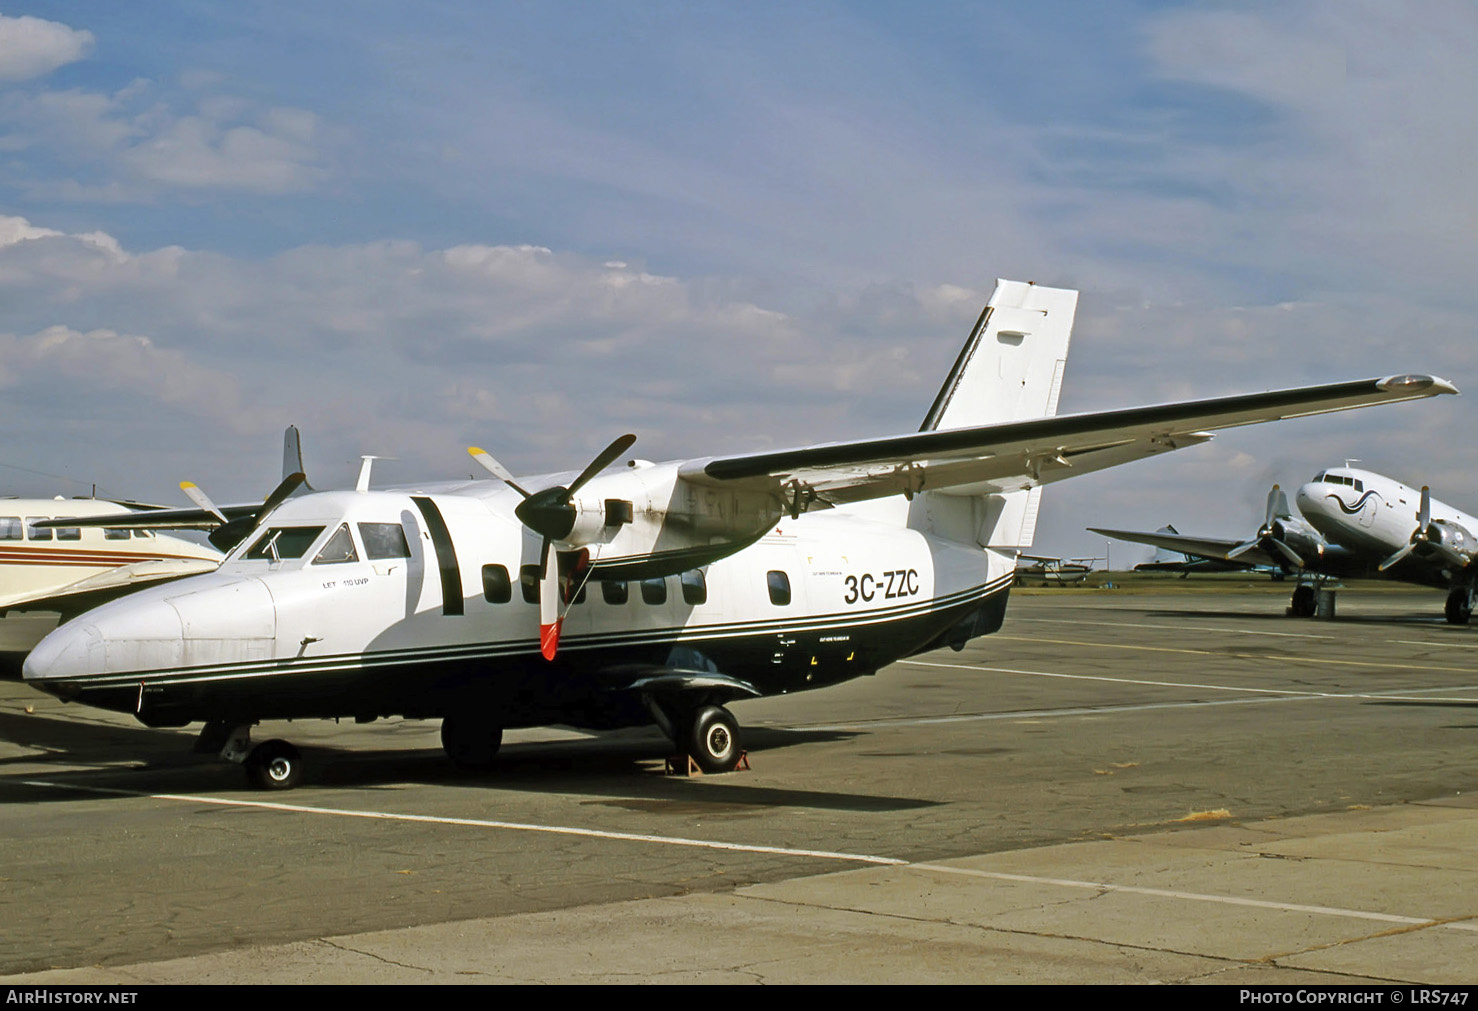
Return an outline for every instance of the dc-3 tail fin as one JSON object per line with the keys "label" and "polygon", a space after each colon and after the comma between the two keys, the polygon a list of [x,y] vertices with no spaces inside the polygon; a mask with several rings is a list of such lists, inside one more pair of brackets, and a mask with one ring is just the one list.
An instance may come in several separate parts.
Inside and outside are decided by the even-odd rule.
{"label": "dc-3 tail fin", "polygon": [[[923,422],[920,432],[1041,419],[1056,415],[1079,292],[1014,281],[1000,280]],[[980,545],[1009,552],[1032,544],[1042,490],[1039,486],[981,496],[963,488],[928,494],[920,519],[937,531],[959,537],[967,523]]]}

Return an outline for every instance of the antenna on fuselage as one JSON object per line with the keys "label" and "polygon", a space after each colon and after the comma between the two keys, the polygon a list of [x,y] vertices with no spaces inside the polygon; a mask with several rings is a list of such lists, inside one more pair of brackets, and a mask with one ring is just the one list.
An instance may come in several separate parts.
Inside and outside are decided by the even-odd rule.
{"label": "antenna on fuselage", "polygon": [[370,479],[373,462],[381,457],[370,455],[365,455],[361,457],[362,463],[361,470],[357,480],[355,490],[358,492],[368,492]]}

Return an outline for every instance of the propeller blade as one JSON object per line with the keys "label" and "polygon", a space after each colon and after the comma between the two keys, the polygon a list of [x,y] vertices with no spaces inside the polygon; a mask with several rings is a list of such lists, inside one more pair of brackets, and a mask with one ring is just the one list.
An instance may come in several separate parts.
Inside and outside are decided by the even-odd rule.
{"label": "propeller blade", "polygon": [[1383,572],[1399,562],[1414,550],[1418,543],[1414,541],[1409,543],[1383,561],[1378,566],[1378,571]]}
{"label": "propeller blade", "polygon": [[212,514],[219,519],[222,525],[229,523],[227,518],[206,494],[205,492],[192,482],[184,481],[179,486],[196,507]]}
{"label": "propeller blade", "polygon": [[1251,551],[1259,547],[1259,540],[1252,540],[1238,545],[1227,553],[1228,560],[1234,560]]}
{"label": "propeller blade", "polygon": [[628,449],[634,444],[637,438],[634,434],[627,434],[617,438],[598,456],[589,464],[568,488],[568,495],[572,495],[591,478],[611,464]]}
{"label": "propeller blade", "polygon": [[510,471],[484,450],[478,447],[468,447],[468,453],[475,461],[495,477],[504,482],[526,499],[530,497],[530,493],[517,483]]}
{"label": "propeller blade", "polygon": [[541,549],[539,593],[540,649],[545,660],[553,661],[557,653],[560,630],[562,622],[559,611],[558,563],[551,550],[552,541],[545,537]]}
{"label": "propeller blade", "polygon": [[1430,490],[1428,486],[1422,486],[1418,519],[1418,527],[1424,534],[1431,521],[1431,501]]}
{"label": "propeller blade", "polygon": [[256,511],[253,517],[253,522],[258,521],[273,510],[290,496],[300,486],[306,482],[306,475],[302,472],[296,472],[285,477],[279,485],[267,496],[262,507]]}
{"label": "propeller blade", "polygon": [[1271,545],[1289,561],[1294,566],[1298,568],[1304,568],[1304,563],[1300,555],[1289,546],[1281,541],[1271,537],[1267,539],[1267,543]]}
{"label": "propeller blade", "polygon": [[1270,529],[1278,515],[1277,509],[1279,505],[1280,489],[1276,483],[1271,489],[1266,500],[1266,506],[1264,527]]}

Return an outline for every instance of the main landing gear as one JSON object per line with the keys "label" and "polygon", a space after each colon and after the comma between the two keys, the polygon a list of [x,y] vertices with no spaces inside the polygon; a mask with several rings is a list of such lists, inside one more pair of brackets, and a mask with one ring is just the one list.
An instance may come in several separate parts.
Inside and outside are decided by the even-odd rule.
{"label": "main landing gear", "polygon": [[1317,607],[1317,595],[1313,586],[1306,584],[1300,584],[1295,589],[1291,597],[1288,614],[1294,617],[1314,617]]}
{"label": "main landing gear", "polygon": [[1445,604],[1445,617],[1448,624],[1461,625],[1468,625],[1473,609],[1475,592],[1472,587],[1458,587],[1450,591]]}
{"label": "main landing gear", "polygon": [[464,715],[449,715],[443,719],[441,729],[441,740],[444,751],[458,768],[471,771],[486,771],[492,767],[502,743],[503,728],[487,721]]}
{"label": "main landing gear", "polygon": [[740,729],[737,719],[723,706],[704,706],[694,714],[682,741],[677,742],[705,774],[733,771],[738,764],[742,753],[740,745]]}
{"label": "main landing gear", "polygon": [[251,723],[233,724],[222,722],[212,722],[205,725],[194,747],[196,753],[218,752],[221,758],[243,766],[249,785],[264,790],[288,790],[298,786],[302,777],[303,762],[300,752],[289,742],[279,739],[269,740],[253,747],[250,741]]}

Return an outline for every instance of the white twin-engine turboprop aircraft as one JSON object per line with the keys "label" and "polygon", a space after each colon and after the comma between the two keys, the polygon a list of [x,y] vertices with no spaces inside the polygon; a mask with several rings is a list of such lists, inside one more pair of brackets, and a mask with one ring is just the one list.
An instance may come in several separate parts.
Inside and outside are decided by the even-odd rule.
{"label": "white twin-engine turboprop aircraft", "polygon": [[65,699],[130,713],[151,727],[206,722],[197,747],[243,762],[256,785],[285,789],[299,780],[301,763],[293,746],[277,739],[249,748],[249,729],[260,720],[311,717],[441,717],[444,748],[459,765],[490,765],[506,729],[555,723],[594,729],[656,724],[706,771],[731,770],[741,753],[738,725],[725,702],[815,688],[869,674],[900,658],[999,629],[1017,555],[1033,538],[1041,485],[1206,441],[1214,429],[1457,392],[1443,379],[1412,375],[1064,417],[1055,416],[1077,298],[1074,291],[1001,281],[917,433],[780,451],[656,464],[622,459],[635,437],[619,437],[581,473],[516,478],[478,448],[470,453],[498,479],[385,491],[322,492],[289,498],[267,511],[216,572],[140,593],[89,612],[55,631],[30,654],[23,673],[32,685]]}
{"label": "white twin-engine turboprop aircraft", "polygon": [[1269,493],[1264,523],[1252,539],[1241,541],[1185,536],[1172,531],[1136,532],[1091,528],[1095,533],[1159,547],[1234,567],[1274,567],[1299,577],[1287,613],[1308,618],[1317,612],[1317,591],[1329,580],[1344,577],[1380,577],[1446,589],[1445,618],[1451,624],[1467,624],[1473,610],[1478,573],[1478,519],[1432,498],[1426,486],[1419,491],[1391,478],[1346,465],[1324,470],[1298,489],[1295,497],[1302,519],[1291,512],[1286,494],[1275,485]]}

